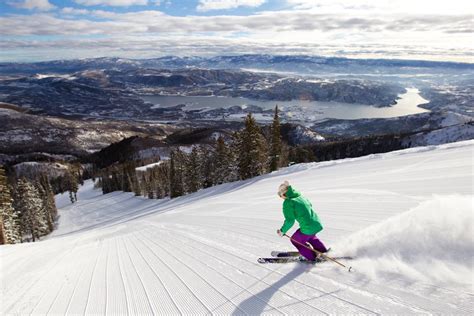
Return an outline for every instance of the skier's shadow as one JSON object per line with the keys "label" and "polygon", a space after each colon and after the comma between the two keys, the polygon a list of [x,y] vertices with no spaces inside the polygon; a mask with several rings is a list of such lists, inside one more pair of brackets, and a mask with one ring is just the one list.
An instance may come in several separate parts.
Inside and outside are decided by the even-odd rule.
{"label": "skier's shadow", "polygon": [[258,293],[255,294],[245,300],[239,304],[232,314],[232,315],[237,316],[243,315],[244,313],[250,315],[259,315],[263,313],[273,295],[283,286],[296,278],[300,275],[308,271],[307,267],[304,265],[297,264],[293,270],[281,278],[273,284],[268,285],[265,283],[266,288]]}

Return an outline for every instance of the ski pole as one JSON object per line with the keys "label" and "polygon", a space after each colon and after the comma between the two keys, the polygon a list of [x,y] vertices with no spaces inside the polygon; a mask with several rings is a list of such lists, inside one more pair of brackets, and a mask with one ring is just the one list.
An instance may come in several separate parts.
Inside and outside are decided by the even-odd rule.
{"label": "ski pole", "polygon": [[286,234],[283,235],[287,237],[292,241],[316,253],[325,258],[330,260],[343,267],[349,270],[347,271],[350,272],[352,268],[351,266],[349,267],[348,267],[335,259],[332,258],[310,247],[297,241]]}

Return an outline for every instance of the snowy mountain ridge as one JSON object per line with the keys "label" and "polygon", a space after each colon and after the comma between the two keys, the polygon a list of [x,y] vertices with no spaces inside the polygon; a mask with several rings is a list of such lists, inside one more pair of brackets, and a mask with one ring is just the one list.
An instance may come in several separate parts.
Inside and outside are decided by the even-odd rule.
{"label": "snowy mountain ridge", "polygon": [[[261,177],[217,186],[175,199],[149,200],[121,192],[103,195],[89,182],[79,191],[79,203],[69,205],[66,196],[57,196],[60,217],[58,230],[40,243],[0,246],[2,303],[0,310],[2,314],[184,314],[232,314],[236,315],[287,314],[472,314],[473,306],[472,262],[474,251],[472,236],[473,210],[472,188],[474,140],[456,143],[418,148],[345,160],[295,165]],[[356,259],[349,262],[356,271],[349,273],[330,263],[313,266],[295,263],[283,265],[259,265],[255,258],[269,255],[271,250],[290,250],[292,246],[286,238],[279,238],[275,232],[282,224],[281,201],[276,194],[278,186],[285,178],[311,200],[325,227],[319,237],[333,249],[332,255],[353,255]]]}

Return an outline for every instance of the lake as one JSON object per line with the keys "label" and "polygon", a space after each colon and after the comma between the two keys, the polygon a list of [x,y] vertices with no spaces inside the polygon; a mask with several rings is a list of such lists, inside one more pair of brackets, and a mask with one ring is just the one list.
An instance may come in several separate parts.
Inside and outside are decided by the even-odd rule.
{"label": "lake", "polygon": [[310,121],[315,121],[328,118],[345,119],[378,118],[388,118],[416,114],[430,111],[417,106],[426,103],[429,101],[420,96],[418,88],[407,88],[407,93],[400,94],[396,104],[392,106],[379,108],[367,105],[335,102],[305,101],[296,100],[290,101],[265,101],[243,98],[212,96],[175,96],[153,95],[142,95],[142,99],[149,103],[154,104],[152,108],[170,107],[180,104],[186,104],[185,110],[209,109],[226,108],[233,106],[240,106],[244,108],[250,105],[258,106],[264,109],[273,109],[277,104],[287,118],[291,118],[295,120]]}

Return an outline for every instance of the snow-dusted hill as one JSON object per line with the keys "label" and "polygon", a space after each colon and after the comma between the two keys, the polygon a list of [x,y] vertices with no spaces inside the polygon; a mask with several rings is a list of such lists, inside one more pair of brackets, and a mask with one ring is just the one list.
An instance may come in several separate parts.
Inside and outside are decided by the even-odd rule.
{"label": "snow-dusted hill", "polygon": [[[124,315],[149,314],[276,314],[470,314],[474,313],[473,282],[473,164],[474,140],[434,147],[419,148],[355,159],[298,165],[255,179],[218,186],[172,200],[149,200],[118,192],[102,195],[88,183],[80,191],[78,204],[69,205],[66,196],[57,197],[61,216],[58,229],[46,241],[0,247],[1,269],[1,295],[0,314],[120,314]],[[281,201],[276,194],[278,185],[286,179],[311,199],[325,226],[320,238],[334,249],[333,254],[353,255],[358,259],[347,262],[356,270],[350,273],[329,262],[314,266],[304,264],[262,265],[256,263],[257,257],[269,255],[270,251],[291,249],[288,239],[278,237],[275,232],[282,224]]]}

